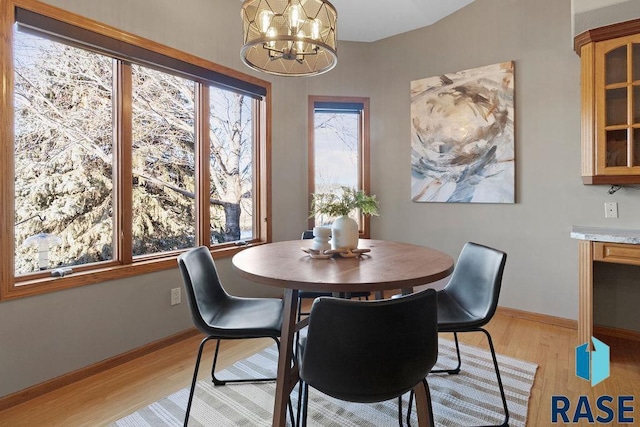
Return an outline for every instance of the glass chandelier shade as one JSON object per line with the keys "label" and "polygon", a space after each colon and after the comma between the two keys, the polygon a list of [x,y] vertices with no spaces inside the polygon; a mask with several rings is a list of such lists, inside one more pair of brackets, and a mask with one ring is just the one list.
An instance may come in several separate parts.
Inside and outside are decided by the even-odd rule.
{"label": "glass chandelier shade", "polygon": [[256,70],[280,76],[307,76],[321,74],[334,68],[337,62],[337,44],[336,29],[337,13],[332,4],[324,0],[245,0],[242,6],[241,15],[243,26],[243,39],[244,45],[241,51],[242,61],[248,66]]}

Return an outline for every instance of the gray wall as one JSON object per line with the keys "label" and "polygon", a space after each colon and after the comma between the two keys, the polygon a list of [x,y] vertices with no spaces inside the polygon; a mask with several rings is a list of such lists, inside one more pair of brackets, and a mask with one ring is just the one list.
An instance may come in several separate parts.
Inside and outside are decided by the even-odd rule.
{"label": "gray wall", "polygon": [[[571,0],[479,0],[430,27],[369,44],[340,42],[338,67],[323,77],[292,79],[259,75],[273,83],[273,231],[275,240],[296,239],[307,222],[306,108],[308,95],[370,96],[371,100],[372,190],[381,199],[381,216],[372,220],[372,237],[418,243],[438,248],[456,257],[465,241],[476,241],[500,248],[509,253],[500,305],[572,319],[577,317],[577,242],[569,238],[571,225],[637,227],[640,204],[636,190],[624,189],[609,197],[606,187],[581,185],[580,176],[580,105],[579,58],[571,49]],[[410,199],[409,90],[410,80],[511,60],[516,62],[516,203],[511,205],[411,203]],[[0,397],[186,329],[191,325],[186,304],[169,307],[169,289],[181,285],[178,272],[174,270],[0,303]],[[49,0],[49,3],[251,74],[240,61],[241,31],[239,19],[240,2],[232,0],[112,0],[108,2],[89,2],[81,0]],[[233,294],[278,295],[279,291],[239,280],[233,273],[229,259],[219,262],[222,278]],[[618,201],[621,218],[604,220],[603,202]]]}

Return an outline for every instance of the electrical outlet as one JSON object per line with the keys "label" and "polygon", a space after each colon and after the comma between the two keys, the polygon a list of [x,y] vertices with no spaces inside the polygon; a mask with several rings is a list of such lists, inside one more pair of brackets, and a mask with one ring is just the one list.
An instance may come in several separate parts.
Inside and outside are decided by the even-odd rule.
{"label": "electrical outlet", "polygon": [[615,202],[608,202],[610,203],[605,203],[605,218],[618,218],[618,204]]}
{"label": "electrical outlet", "polygon": [[180,288],[174,288],[172,289],[171,290],[171,306],[176,305],[181,303],[181,295]]}

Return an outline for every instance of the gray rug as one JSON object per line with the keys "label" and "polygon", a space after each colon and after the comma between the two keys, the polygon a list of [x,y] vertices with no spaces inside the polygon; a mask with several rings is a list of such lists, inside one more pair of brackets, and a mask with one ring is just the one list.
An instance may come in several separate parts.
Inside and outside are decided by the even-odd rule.
{"label": "gray rug", "polygon": [[[468,426],[494,424],[503,421],[502,406],[490,353],[482,349],[461,345],[463,365],[460,375],[432,374],[427,377],[432,398],[436,426]],[[271,426],[275,383],[237,384],[214,387],[210,381],[198,381],[189,426]],[[358,404],[339,401],[310,389],[308,424],[312,426],[358,427],[375,426],[397,426],[397,399],[377,404]],[[510,413],[510,426],[525,426],[529,396],[533,383],[537,365],[505,356],[497,355]],[[147,426],[182,426],[189,390],[185,388],[113,423],[112,427]],[[275,345],[240,362],[220,373],[221,378],[241,377],[249,375],[273,375],[277,362],[277,352]],[[439,358],[436,367],[454,367],[456,358],[454,343],[440,338]],[[291,396],[295,408],[297,401],[297,386]],[[418,425],[414,409],[412,425]],[[405,412],[408,395],[404,395],[404,408]],[[205,370],[209,363],[202,363],[201,368]]]}

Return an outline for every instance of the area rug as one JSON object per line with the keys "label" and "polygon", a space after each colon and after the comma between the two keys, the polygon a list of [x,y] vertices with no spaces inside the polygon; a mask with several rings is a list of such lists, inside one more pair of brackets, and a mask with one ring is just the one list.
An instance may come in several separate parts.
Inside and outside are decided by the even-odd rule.
{"label": "area rug", "polygon": [[[503,411],[491,357],[489,351],[461,344],[462,369],[459,375],[430,374],[428,378],[436,426],[473,426],[501,423],[503,418]],[[275,387],[274,383],[245,383],[214,387],[210,380],[203,380],[198,382],[189,422],[189,426],[271,426]],[[373,404],[362,404],[342,402],[310,389],[308,425],[315,426],[346,427],[392,426],[397,424],[397,400]],[[510,416],[509,425],[516,427],[526,425],[528,401],[538,365],[498,354],[498,361],[507,399]],[[111,427],[166,426],[182,426],[189,390],[185,388],[130,415],[115,422]],[[277,351],[274,345],[221,372],[220,378],[234,378],[259,375],[274,375],[277,362]],[[440,339],[437,368],[454,367],[456,362],[455,346],[452,341]],[[297,402],[297,386],[290,395],[295,409]],[[403,397],[405,415],[409,394]],[[414,408],[412,425],[418,425]]]}

